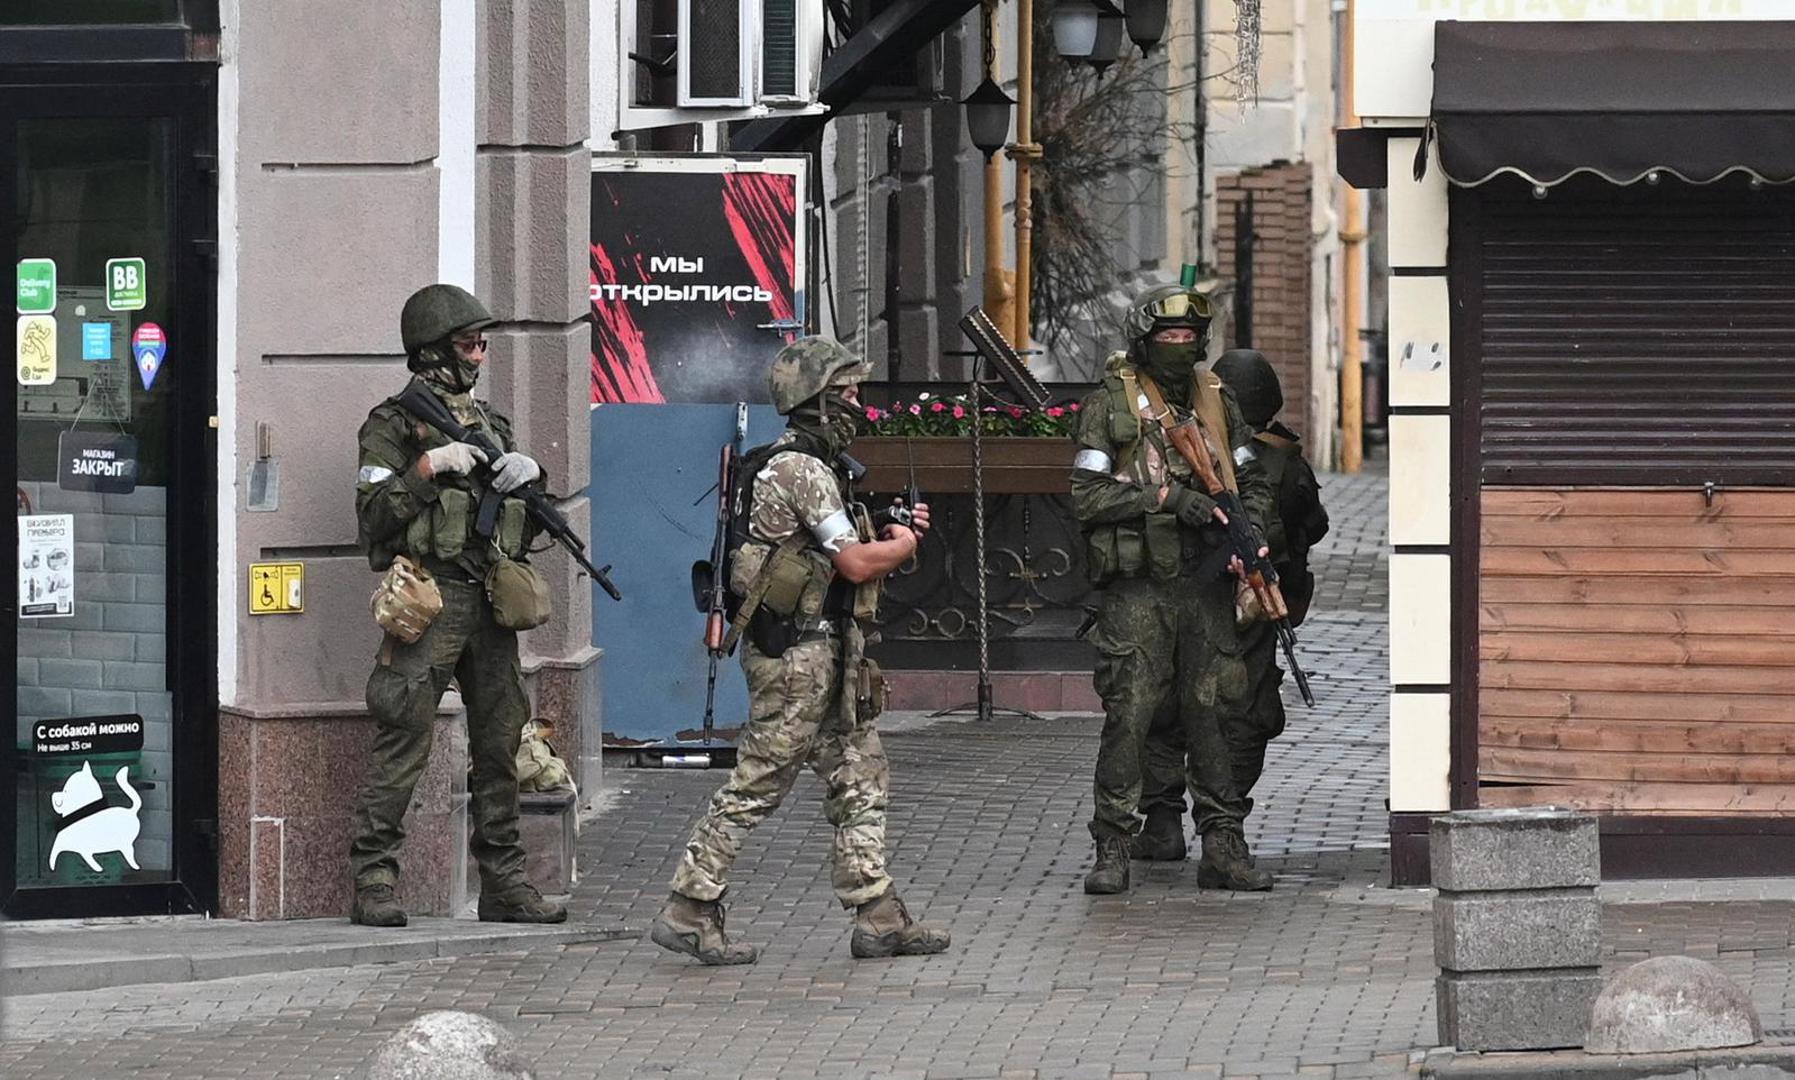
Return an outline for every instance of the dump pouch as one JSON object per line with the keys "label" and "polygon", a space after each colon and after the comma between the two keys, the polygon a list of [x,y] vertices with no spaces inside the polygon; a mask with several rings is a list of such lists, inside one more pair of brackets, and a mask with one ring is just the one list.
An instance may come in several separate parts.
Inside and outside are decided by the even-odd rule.
{"label": "dump pouch", "polygon": [[377,624],[388,634],[407,644],[415,643],[441,612],[443,600],[439,587],[428,571],[400,555],[394,557],[392,564],[380,580],[370,598],[370,609]]}
{"label": "dump pouch", "polygon": [[552,615],[552,605],[547,584],[544,579],[526,564],[507,559],[500,559],[488,570],[484,584],[495,622],[502,628],[515,631],[534,629],[546,623]]}

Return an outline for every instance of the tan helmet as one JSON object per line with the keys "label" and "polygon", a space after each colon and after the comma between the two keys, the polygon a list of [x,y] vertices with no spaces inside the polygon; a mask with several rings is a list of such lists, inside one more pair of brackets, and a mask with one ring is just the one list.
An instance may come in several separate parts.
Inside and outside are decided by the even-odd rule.
{"label": "tan helmet", "polygon": [[820,336],[806,336],[783,347],[775,357],[769,375],[769,389],[772,402],[781,415],[788,415],[796,408],[832,387],[845,387],[863,381],[873,373],[870,364],[833,339]]}

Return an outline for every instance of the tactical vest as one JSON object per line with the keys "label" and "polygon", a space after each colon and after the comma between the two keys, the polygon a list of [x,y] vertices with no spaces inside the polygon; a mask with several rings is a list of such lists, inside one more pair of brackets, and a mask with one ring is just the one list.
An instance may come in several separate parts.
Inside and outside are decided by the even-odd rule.
{"label": "tactical vest", "polygon": [[[444,564],[454,565],[478,580],[500,556],[515,560],[526,555],[534,532],[523,500],[508,496],[501,499],[491,540],[476,534],[477,512],[487,491],[484,475],[477,479],[460,474],[442,474],[432,478],[435,497],[408,525],[395,548],[380,544],[370,554],[370,563],[383,570],[398,553],[436,571]],[[386,403],[407,426],[409,451],[414,458],[452,441],[434,428],[405,412],[393,398]],[[502,446],[510,441],[495,423],[489,431]]]}
{"label": "tactical vest", "polygon": [[[775,657],[784,651],[775,642],[789,642],[831,620],[850,616],[863,621],[875,619],[882,592],[881,578],[856,585],[837,575],[831,557],[801,520],[792,535],[774,544],[751,534],[756,480],[777,454],[792,452],[823,459],[791,444],[776,443],[756,448],[745,455],[738,475],[736,505],[732,508],[729,545],[735,550],[726,555],[733,601],[731,643],[755,621],[754,639],[763,652]],[[871,520],[864,506],[852,500],[852,491],[832,462],[824,462],[838,481],[844,503],[862,543],[874,539]]]}
{"label": "tactical vest", "polygon": [[[1154,491],[1171,478],[1187,485],[1194,483],[1189,466],[1161,434],[1135,370],[1127,364],[1125,352],[1110,356],[1102,386],[1108,397],[1108,439],[1114,449],[1113,474],[1117,480]],[[1149,513],[1131,521],[1087,526],[1087,570],[1094,587],[1125,577],[1175,578],[1189,565],[1186,534],[1192,531],[1171,513]],[[1196,413],[1206,430],[1223,444],[1212,448],[1223,483],[1230,491],[1236,488],[1220,379],[1206,371],[1195,372]]]}

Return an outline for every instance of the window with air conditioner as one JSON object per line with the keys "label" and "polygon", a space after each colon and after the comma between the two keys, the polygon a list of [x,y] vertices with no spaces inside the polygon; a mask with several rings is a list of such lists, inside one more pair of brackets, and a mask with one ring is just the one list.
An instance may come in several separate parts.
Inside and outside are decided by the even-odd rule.
{"label": "window with air conditioner", "polygon": [[824,38],[822,0],[638,0],[624,8],[624,40],[632,41],[628,79],[634,107],[750,111],[814,106],[817,97]]}

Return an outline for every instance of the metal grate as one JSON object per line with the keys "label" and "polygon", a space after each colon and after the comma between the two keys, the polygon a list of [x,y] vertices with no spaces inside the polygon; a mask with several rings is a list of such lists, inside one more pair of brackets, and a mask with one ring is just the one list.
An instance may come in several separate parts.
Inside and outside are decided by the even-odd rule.
{"label": "metal grate", "polygon": [[798,92],[797,0],[763,0],[762,61],[762,94],[774,97],[795,97]]}
{"label": "metal grate", "polygon": [[1480,385],[1481,473],[1484,483],[1645,485],[1788,484],[1795,470],[1795,335],[1795,194],[1728,183],[1696,187],[1675,182],[1621,189],[1598,180],[1563,184],[1539,200],[1521,184],[1491,184],[1459,200],[1476,221],[1471,302],[1481,308],[1473,357]]}
{"label": "metal grate", "polygon": [[736,100],[742,97],[742,65],[741,42],[743,0],[690,0],[690,15],[684,60],[689,64],[689,96],[701,100]]}

